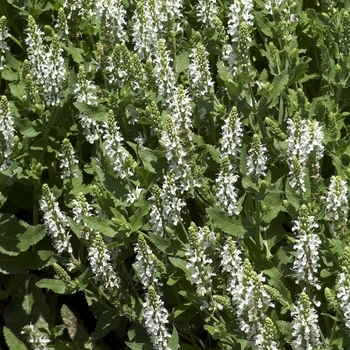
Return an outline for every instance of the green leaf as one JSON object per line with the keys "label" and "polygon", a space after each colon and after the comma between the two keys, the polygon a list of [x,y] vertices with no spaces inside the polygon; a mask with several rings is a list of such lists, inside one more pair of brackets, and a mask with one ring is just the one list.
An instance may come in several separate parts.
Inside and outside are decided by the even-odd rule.
{"label": "green leaf", "polygon": [[336,169],[337,170],[337,174],[343,179],[341,180],[347,180],[347,176],[344,171],[343,169],[343,165],[341,160],[340,157],[336,157],[338,156],[331,155],[332,159],[332,163]]}
{"label": "green leaf", "polygon": [[224,82],[228,82],[228,81],[233,79],[233,77],[231,73],[229,71],[225,66],[223,62],[222,61],[218,61],[217,65],[217,69],[218,77],[219,78]]}
{"label": "green leaf", "polygon": [[287,85],[289,77],[287,71],[283,71],[280,75],[276,76],[271,84],[269,92],[268,100],[269,106],[270,108],[276,106],[277,102],[280,97],[282,92]]}
{"label": "green leaf", "polygon": [[66,45],[62,45],[63,49],[72,56],[73,60],[77,63],[79,64],[83,64],[85,60],[84,59],[83,57],[84,51],[83,49],[73,47],[69,42],[68,46]]}
{"label": "green leaf", "polygon": [[227,233],[235,237],[243,237],[249,228],[253,228],[254,226],[247,222],[248,225],[243,225],[242,218],[230,217],[225,213],[217,209],[213,208],[208,208],[207,213],[210,219],[211,224],[213,228],[218,228]]}
{"label": "green leaf", "polygon": [[61,309],[61,316],[63,321],[67,328],[68,333],[72,341],[74,341],[74,342],[82,345],[86,343],[89,338],[88,334],[83,327],[74,312],[71,311],[68,306],[64,304]]}
{"label": "green leaf", "polygon": [[51,251],[40,251],[36,252],[26,251],[16,256],[12,256],[6,255],[0,253],[0,272],[7,274],[7,273],[14,274],[23,273],[29,270],[37,270],[46,266],[53,263],[53,261],[49,261],[53,254]]}
{"label": "green leaf", "polygon": [[145,169],[152,173],[156,173],[156,171],[152,165],[151,163],[156,163],[157,161],[157,157],[152,150],[141,145],[138,148],[138,155],[140,158]]}
{"label": "green leaf", "polygon": [[137,343],[125,342],[126,345],[132,350],[152,350],[154,349],[152,344],[148,343]]}
{"label": "green leaf", "polygon": [[161,251],[165,252],[171,245],[171,242],[168,240],[163,238],[158,235],[152,234],[154,233],[149,232],[148,236],[149,238],[156,247],[158,249]]}
{"label": "green leaf", "polygon": [[271,30],[271,24],[266,16],[262,12],[258,11],[254,11],[254,18],[260,30],[267,36],[271,38],[273,37],[273,34]]}
{"label": "green leaf", "polygon": [[187,268],[186,266],[188,262],[185,260],[179,258],[173,257],[169,257],[169,259],[172,265],[180,269],[184,272],[185,272],[187,278],[188,277],[189,277],[191,273],[190,272]]}
{"label": "green leaf", "polygon": [[[105,173],[103,177],[103,182],[106,188],[109,192],[113,194],[114,197],[118,200],[122,201],[122,200],[129,192],[125,188],[121,180],[110,175],[111,174]],[[99,167],[99,170],[103,173],[101,169]]]}
{"label": "green leaf", "polygon": [[80,102],[73,102],[74,106],[81,112],[86,115],[95,120],[102,122],[107,120],[108,113],[104,107],[103,104],[99,104],[97,107],[88,105],[84,103]]}
{"label": "green leaf", "polygon": [[37,282],[36,285],[39,288],[44,288],[49,289],[59,294],[65,294],[66,290],[66,284],[64,281],[55,279],[50,279],[44,278]]}
{"label": "green leaf", "polygon": [[5,339],[7,344],[9,348],[9,350],[27,350],[27,347],[14,335],[10,329],[5,326],[4,325],[3,330]]}
{"label": "green leaf", "polygon": [[189,65],[189,58],[187,52],[182,52],[181,54],[176,56],[175,59],[175,73],[178,74],[188,69]]}
{"label": "green leaf", "polygon": [[271,192],[266,195],[266,196],[262,202],[266,207],[267,211],[262,214],[262,219],[265,223],[269,223],[278,216],[279,212],[283,210],[284,210],[284,208],[282,204],[281,205],[282,201],[281,193],[277,192]]}
{"label": "green leaf", "polygon": [[[18,72],[15,72],[8,68],[5,68],[1,73],[2,80],[3,79],[9,81],[14,81],[18,79]],[[12,86],[16,87],[19,84],[10,84],[11,93],[15,96],[17,97],[12,91]],[[22,99],[23,94],[24,90],[24,84],[20,84],[22,85],[21,90],[22,90],[22,94],[20,99]]]}
{"label": "green leaf", "polygon": [[115,330],[118,326],[120,322],[120,317],[116,311],[114,310],[107,310],[102,313],[102,315],[98,318],[95,330],[90,336],[93,338],[101,338],[103,337],[111,331]]}
{"label": "green leaf", "polygon": [[0,214],[0,253],[2,253],[15,256],[29,249],[29,247],[35,244],[41,240],[45,235],[45,229],[43,225],[31,226],[24,222],[9,214]]}
{"label": "green leaf", "polygon": [[171,337],[168,341],[168,344],[171,350],[175,350],[179,349],[179,339],[177,331],[175,327],[173,327],[173,332]]}
{"label": "green leaf", "polygon": [[93,229],[98,231],[99,232],[103,235],[110,237],[114,237],[117,233],[117,230],[111,227],[113,225],[111,221],[106,219],[91,217],[83,216],[83,222]]}
{"label": "green leaf", "polygon": [[151,204],[150,202],[145,202],[135,213],[132,217],[131,215],[129,222],[130,220],[131,230],[134,232],[138,230],[142,227],[143,222],[143,218],[148,214]]}

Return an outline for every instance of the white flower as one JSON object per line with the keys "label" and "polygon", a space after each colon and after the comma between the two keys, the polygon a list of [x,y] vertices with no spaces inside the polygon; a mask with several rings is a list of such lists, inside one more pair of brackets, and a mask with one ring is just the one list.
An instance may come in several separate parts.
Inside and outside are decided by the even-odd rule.
{"label": "white flower", "polygon": [[109,40],[113,45],[116,42],[124,42],[126,34],[125,30],[126,24],[126,11],[121,0],[96,0],[96,7],[97,16],[102,22],[102,27],[104,31],[104,34]]}
{"label": "white flower", "polygon": [[92,216],[92,212],[93,210],[92,206],[88,203],[83,193],[79,193],[76,198],[77,199],[73,199],[72,203],[73,205],[72,209],[73,215],[73,219],[76,223],[80,225],[81,224],[83,225],[82,232],[86,240],[91,240],[94,235],[96,232],[93,228],[89,227],[86,223],[83,222],[83,216]]}
{"label": "white flower", "polygon": [[62,179],[77,177],[78,177],[77,168],[75,164],[79,164],[78,160],[75,156],[73,148],[68,139],[64,139],[63,142],[61,153],[59,156],[60,158],[60,167],[62,171],[61,176]]}
{"label": "white flower", "polygon": [[228,118],[226,118],[223,126],[222,127],[221,153],[222,158],[227,155],[233,161],[237,161],[241,150],[242,145],[243,131],[243,125],[237,113],[237,108],[233,107],[230,113]]}
{"label": "white flower", "polygon": [[332,176],[326,200],[326,210],[329,216],[332,221],[347,221],[348,213],[348,195],[347,197],[348,189],[346,183],[340,176]]}
{"label": "white flower", "polygon": [[177,186],[175,184],[174,177],[170,175],[165,175],[160,197],[162,202],[162,216],[165,222],[171,225],[176,226],[181,219],[181,212],[182,208],[187,204],[183,199],[179,197],[178,190]]}
{"label": "white flower", "polygon": [[320,349],[320,332],[318,326],[318,317],[315,309],[311,305],[310,299],[305,292],[302,292],[291,314],[293,316],[292,329],[293,329],[292,333],[293,339],[292,346],[294,350],[307,350]]}
{"label": "white flower", "polygon": [[208,53],[205,49],[202,43],[198,43],[195,48],[191,49],[191,52],[189,56],[190,62],[189,70],[191,81],[191,88],[194,92],[195,95],[203,96],[207,94],[211,89],[214,84],[211,78],[209,64],[207,59]]}
{"label": "white flower", "polygon": [[261,144],[259,136],[255,134],[253,137],[252,145],[250,150],[248,152],[247,164],[247,168],[248,170],[247,175],[252,175],[257,176],[261,175],[266,176],[267,165],[266,167],[267,158],[266,154],[267,152],[267,148],[263,145]]}
{"label": "white flower", "polygon": [[65,61],[62,55],[63,49],[60,47],[57,35],[54,35],[50,46],[44,45],[43,40],[44,34],[38,27],[33,17],[29,15],[28,20],[28,25],[27,36],[25,40],[27,47],[28,59],[31,65],[32,73],[33,77],[36,81],[37,85],[42,87],[44,97],[47,104],[52,105],[58,105],[63,97],[63,92],[66,80],[66,74]]}
{"label": "white flower", "polygon": [[169,104],[170,100],[172,96],[176,91],[175,86],[175,76],[173,68],[171,67],[172,59],[166,47],[164,39],[160,39],[158,42],[157,49],[154,55],[154,72],[159,94],[162,98],[164,104]]}
{"label": "white flower", "polygon": [[103,132],[104,146],[107,155],[110,160],[116,175],[122,179],[126,178],[133,175],[133,171],[131,167],[127,164],[127,158],[129,157],[129,153],[122,147],[123,138],[119,130],[120,129],[115,120],[114,117],[113,111],[109,111],[109,116],[107,122],[103,123]]}
{"label": "white flower", "polygon": [[92,244],[88,248],[88,258],[90,265],[92,269],[92,278],[95,280],[93,281],[101,283],[107,290],[113,290],[119,287],[119,280],[113,268],[111,257],[111,252],[107,248],[100,234],[96,233],[92,240]]}
{"label": "white flower", "polygon": [[230,216],[234,215],[239,215],[240,211],[237,206],[238,197],[237,192],[236,185],[235,185],[238,179],[238,175],[234,175],[232,168],[228,162],[228,158],[227,157],[222,160],[222,163],[220,171],[216,181],[217,185],[216,202],[219,207],[226,212]]}
{"label": "white flower", "polygon": [[91,144],[92,144],[99,139],[99,138],[102,133],[102,129],[100,125],[97,121],[86,115],[80,112],[77,118],[83,128],[83,133],[87,141]]}
{"label": "white flower", "polygon": [[[303,185],[305,173],[304,169],[308,166],[313,166],[317,169],[319,160],[323,157],[324,147],[322,143],[323,137],[322,127],[317,121],[305,120],[301,120],[300,114],[296,113],[293,119],[288,119],[287,124],[288,136],[287,140],[288,146],[288,158],[291,169],[290,175],[292,176],[291,185],[294,189],[298,184],[303,193],[307,190]],[[296,162],[293,158],[295,156],[300,165],[296,166]]]}
{"label": "white flower", "polygon": [[72,254],[72,247],[70,243],[70,235],[71,234],[67,233],[68,229],[68,222],[66,217],[60,210],[57,202],[53,196],[47,184],[44,184],[42,189],[43,193],[42,197],[40,201],[40,208],[44,213],[43,219],[46,231],[51,237],[53,241],[53,244],[58,253],[61,253],[65,251]]}
{"label": "white flower", "polygon": [[1,96],[0,105],[0,171],[6,169],[11,162],[10,157],[12,152],[13,144],[13,139],[15,135],[14,119],[9,109],[9,104],[6,96]]}
{"label": "white flower", "polygon": [[249,0],[239,0],[232,3],[229,9],[230,11],[228,22],[228,34],[232,37],[232,41],[237,41],[238,37],[239,27],[240,23],[244,21],[248,26],[252,27],[254,23],[253,24],[254,17],[252,13],[253,7],[253,1]]}
{"label": "white flower", "polygon": [[136,244],[134,249],[136,253],[136,270],[139,277],[141,283],[145,289],[146,289],[153,284],[161,284],[156,276],[157,268],[154,262],[154,259],[152,255],[152,251],[146,242],[142,235],[139,235],[138,242]]}
{"label": "white flower", "polygon": [[8,29],[6,26],[6,18],[7,17],[3,16],[0,19],[0,70],[3,70],[5,67],[5,54],[8,50],[9,52],[9,47],[7,43],[7,39],[11,36],[9,32],[8,33]]}
{"label": "white flower", "polygon": [[130,204],[133,204],[139,197],[142,191],[142,188],[139,188],[137,185],[136,187],[133,191],[128,193],[127,195],[126,202]]}
{"label": "white flower", "polygon": [[196,284],[196,291],[199,296],[204,297],[211,293],[212,279],[215,275],[212,268],[213,261],[210,256],[215,245],[215,234],[206,227],[197,229],[193,222],[188,230],[190,245],[185,254],[188,262],[186,267],[191,273],[191,284]]}
{"label": "white flower", "polygon": [[21,330],[21,334],[24,334],[28,340],[28,341],[31,345],[32,350],[46,350],[48,349],[48,345],[51,341],[48,336],[48,335],[38,331],[31,322],[29,325],[24,326],[22,332]]}
{"label": "white flower", "polygon": [[248,340],[252,341],[254,345],[258,335],[262,332],[266,316],[266,311],[268,307],[272,307],[274,306],[271,302],[269,296],[263,287],[263,283],[265,279],[262,274],[258,275],[253,269],[248,259],[245,259],[237,281],[235,286],[231,284],[229,290],[232,297],[232,302],[235,308],[240,328],[246,335]]}
{"label": "white flower", "polygon": [[77,100],[77,102],[82,102],[87,104],[91,106],[96,106],[98,105],[97,100],[97,91],[96,87],[91,81],[87,80],[84,68],[80,67],[78,75],[78,83],[75,84],[74,91],[75,96]]}
{"label": "white flower", "polygon": [[293,270],[295,273],[296,283],[306,282],[318,289],[322,288],[320,287],[318,279],[315,275],[317,273],[320,266],[319,261],[319,247],[322,242],[318,235],[313,232],[315,228],[319,228],[317,224],[314,217],[308,215],[308,210],[306,206],[302,204],[300,211],[298,220],[294,222],[293,232],[297,232],[296,242],[294,246],[295,254],[295,259],[293,263]]}
{"label": "white flower", "polygon": [[153,286],[150,286],[145,296],[146,300],[143,304],[143,310],[142,314],[144,321],[145,326],[153,344],[155,350],[172,350],[168,345],[168,340],[171,336],[165,327],[168,322],[169,315],[167,311],[164,307],[163,302],[159,295],[156,292]]}
{"label": "white flower", "polygon": [[340,308],[342,312],[343,320],[344,318],[345,326],[350,330],[350,249],[347,245],[344,250],[344,253],[341,266],[341,271],[338,276],[336,286],[336,295],[339,301]]}
{"label": "white flower", "polygon": [[198,3],[195,8],[196,9],[196,13],[199,21],[209,27],[215,28],[214,17],[217,13],[217,4],[216,0],[198,0]]}

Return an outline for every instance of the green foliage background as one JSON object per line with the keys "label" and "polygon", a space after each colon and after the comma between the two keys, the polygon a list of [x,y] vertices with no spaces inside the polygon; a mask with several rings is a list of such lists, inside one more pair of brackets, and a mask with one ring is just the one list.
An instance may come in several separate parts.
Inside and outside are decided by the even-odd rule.
{"label": "green foliage background", "polygon": [[[294,7],[286,0],[272,16],[264,7],[264,1],[254,1],[254,24],[250,34],[253,40],[248,44],[249,64],[241,60],[235,75],[223,59],[223,47],[230,39],[225,32],[230,3],[218,2],[218,25],[214,29],[198,21],[193,1],[183,1],[183,31],[175,31],[172,22],[163,34],[178,84],[190,90],[193,128],[188,161],[192,168],[191,176],[202,184],[178,195],[187,203],[181,212],[181,223],[166,229],[167,236],[160,237],[151,232],[149,216],[153,185],[163,186],[163,177],[168,171],[165,146],[160,141],[159,128],[164,130],[169,110],[162,105],[151,62],[139,60],[146,76],[138,93],[133,90],[137,70],[131,33],[132,15],[139,5],[133,0],[122,2],[127,12],[127,35],[123,59],[133,63],[124,66],[128,74],[122,87],[109,83],[106,58],[111,56],[114,49],[100,23],[93,18],[76,17],[69,22],[69,36],[61,42],[67,67],[67,79],[64,98],[58,106],[47,106],[40,88],[32,101],[24,100],[25,82],[21,71],[27,57],[25,40],[28,17],[32,16],[44,32],[47,45],[53,41],[55,21],[64,1],[8,0],[0,2],[0,15],[5,16],[11,36],[8,41],[10,48],[5,55],[6,68],[1,71],[0,93],[6,97],[15,120],[16,142],[11,165],[0,173],[0,302],[2,333],[10,349],[24,349],[30,345],[20,330],[31,323],[51,337],[50,349],[111,348],[149,349],[153,346],[143,324],[142,307],[144,292],[137,276],[134,247],[141,234],[167,270],[158,277],[164,283],[160,288],[165,306],[169,313],[170,349],[245,349],[250,347],[243,333],[238,330],[234,309],[229,305],[217,316],[217,310],[201,310],[202,298],[197,294],[187,267],[186,252],[189,248],[188,229],[192,221],[199,227],[207,226],[216,233],[217,250],[212,252],[213,268],[216,273],[211,297],[226,297],[226,278],[220,271],[220,250],[228,236],[235,238],[257,273],[263,272],[266,278],[265,286],[276,306],[265,311],[276,324],[281,347],[291,349],[291,311],[299,294],[306,288],[310,297],[322,302],[318,308],[319,324],[327,349],[350,349],[350,337],[338,304],[332,307],[324,294],[326,289],[334,293],[338,274],[341,270],[344,249],[349,243],[349,225],[345,221],[341,232],[335,232],[325,211],[325,199],[331,176],[338,175],[349,185],[350,166],[349,117],[350,26],[347,1],[296,1]],[[290,185],[287,152],[287,121],[299,112],[302,118],[320,122],[323,126],[325,151],[316,180],[308,173],[305,193],[295,191]],[[220,168],[221,128],[234,105],[244,125],[243,146],[238,168],[240,178],[237,185],[241,213],[230,217],[216,205],[216,178]],[[83,239],[84,224],[77,224],[72,218],[73,200],[81,193],[105,214],[105,218],[83,217],[84,223],[102,234],[109,249],[119,248],[115,267],[121,284],[116,301],[100,286],[93,283],[87,253],[89,242]],[[321,290],[295,283],[292,269],[295,234],[291,230],[303,204],[316,219],[321,240],[319,278],[322,286]],[[69,226],[75,259],[79,261],[68,282],[53,269],[54,264],[67,267],[73,256],[56,254],[43,223],[39,204],[43,183],[48,185],[62,210],[70,217]],[[102,137],[92,145],[86,141],[78,115],[84,113],[97,123],[107,122],[109,111],[113,111],[135,174],[126,180],[117,177],[102,146]],[[189,73],[190,49],[201,41],[207,50],[214,88],[211,94],[201,97],[193,93]],[[268,150],[267,175],[263,179],[247,176],[247,154],[254,134],[258,134]],[[74,90],[80,66],[84,68],[87,76],[98,88],[98,107],[76,101]],[[59,157],[65,137],[69,140],[79,159],[78,177],[61,180]],[[127,195],[132,192],[141,187],[141,193],[134,203],[127,202]],[[288,21],[290,8],[298,21]],[[143,145],[136,141],[141,134],[144,141]]]}

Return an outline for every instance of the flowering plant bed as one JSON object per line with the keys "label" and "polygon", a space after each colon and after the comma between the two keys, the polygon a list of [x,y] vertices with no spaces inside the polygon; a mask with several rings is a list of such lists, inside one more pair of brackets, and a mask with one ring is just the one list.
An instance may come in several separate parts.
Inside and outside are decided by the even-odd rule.
{"label": "flowering plant bed", "polygon": [[4,0],[0,2],[0,320],[0,346],[11,350],[34,349],[340,349],[350,349],[350,234],[348,218],[350,163],[349,121],[350,17],[347,1],[253,0],[176,0]]}

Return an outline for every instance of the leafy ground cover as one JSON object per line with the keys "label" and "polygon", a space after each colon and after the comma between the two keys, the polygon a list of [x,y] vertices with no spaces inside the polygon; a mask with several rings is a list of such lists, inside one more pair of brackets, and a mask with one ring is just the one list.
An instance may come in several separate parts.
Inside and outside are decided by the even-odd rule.
{"label": "leafy ground cover", "polygon": [[223,1],[119,0],[8,0],[0,2],[0,326],[1,347],[13,350],[32,349],[343,349],[350,348],[350,258],[348,212],[350,164],[349,120],[350,20],[348,1],[254,0]]}

